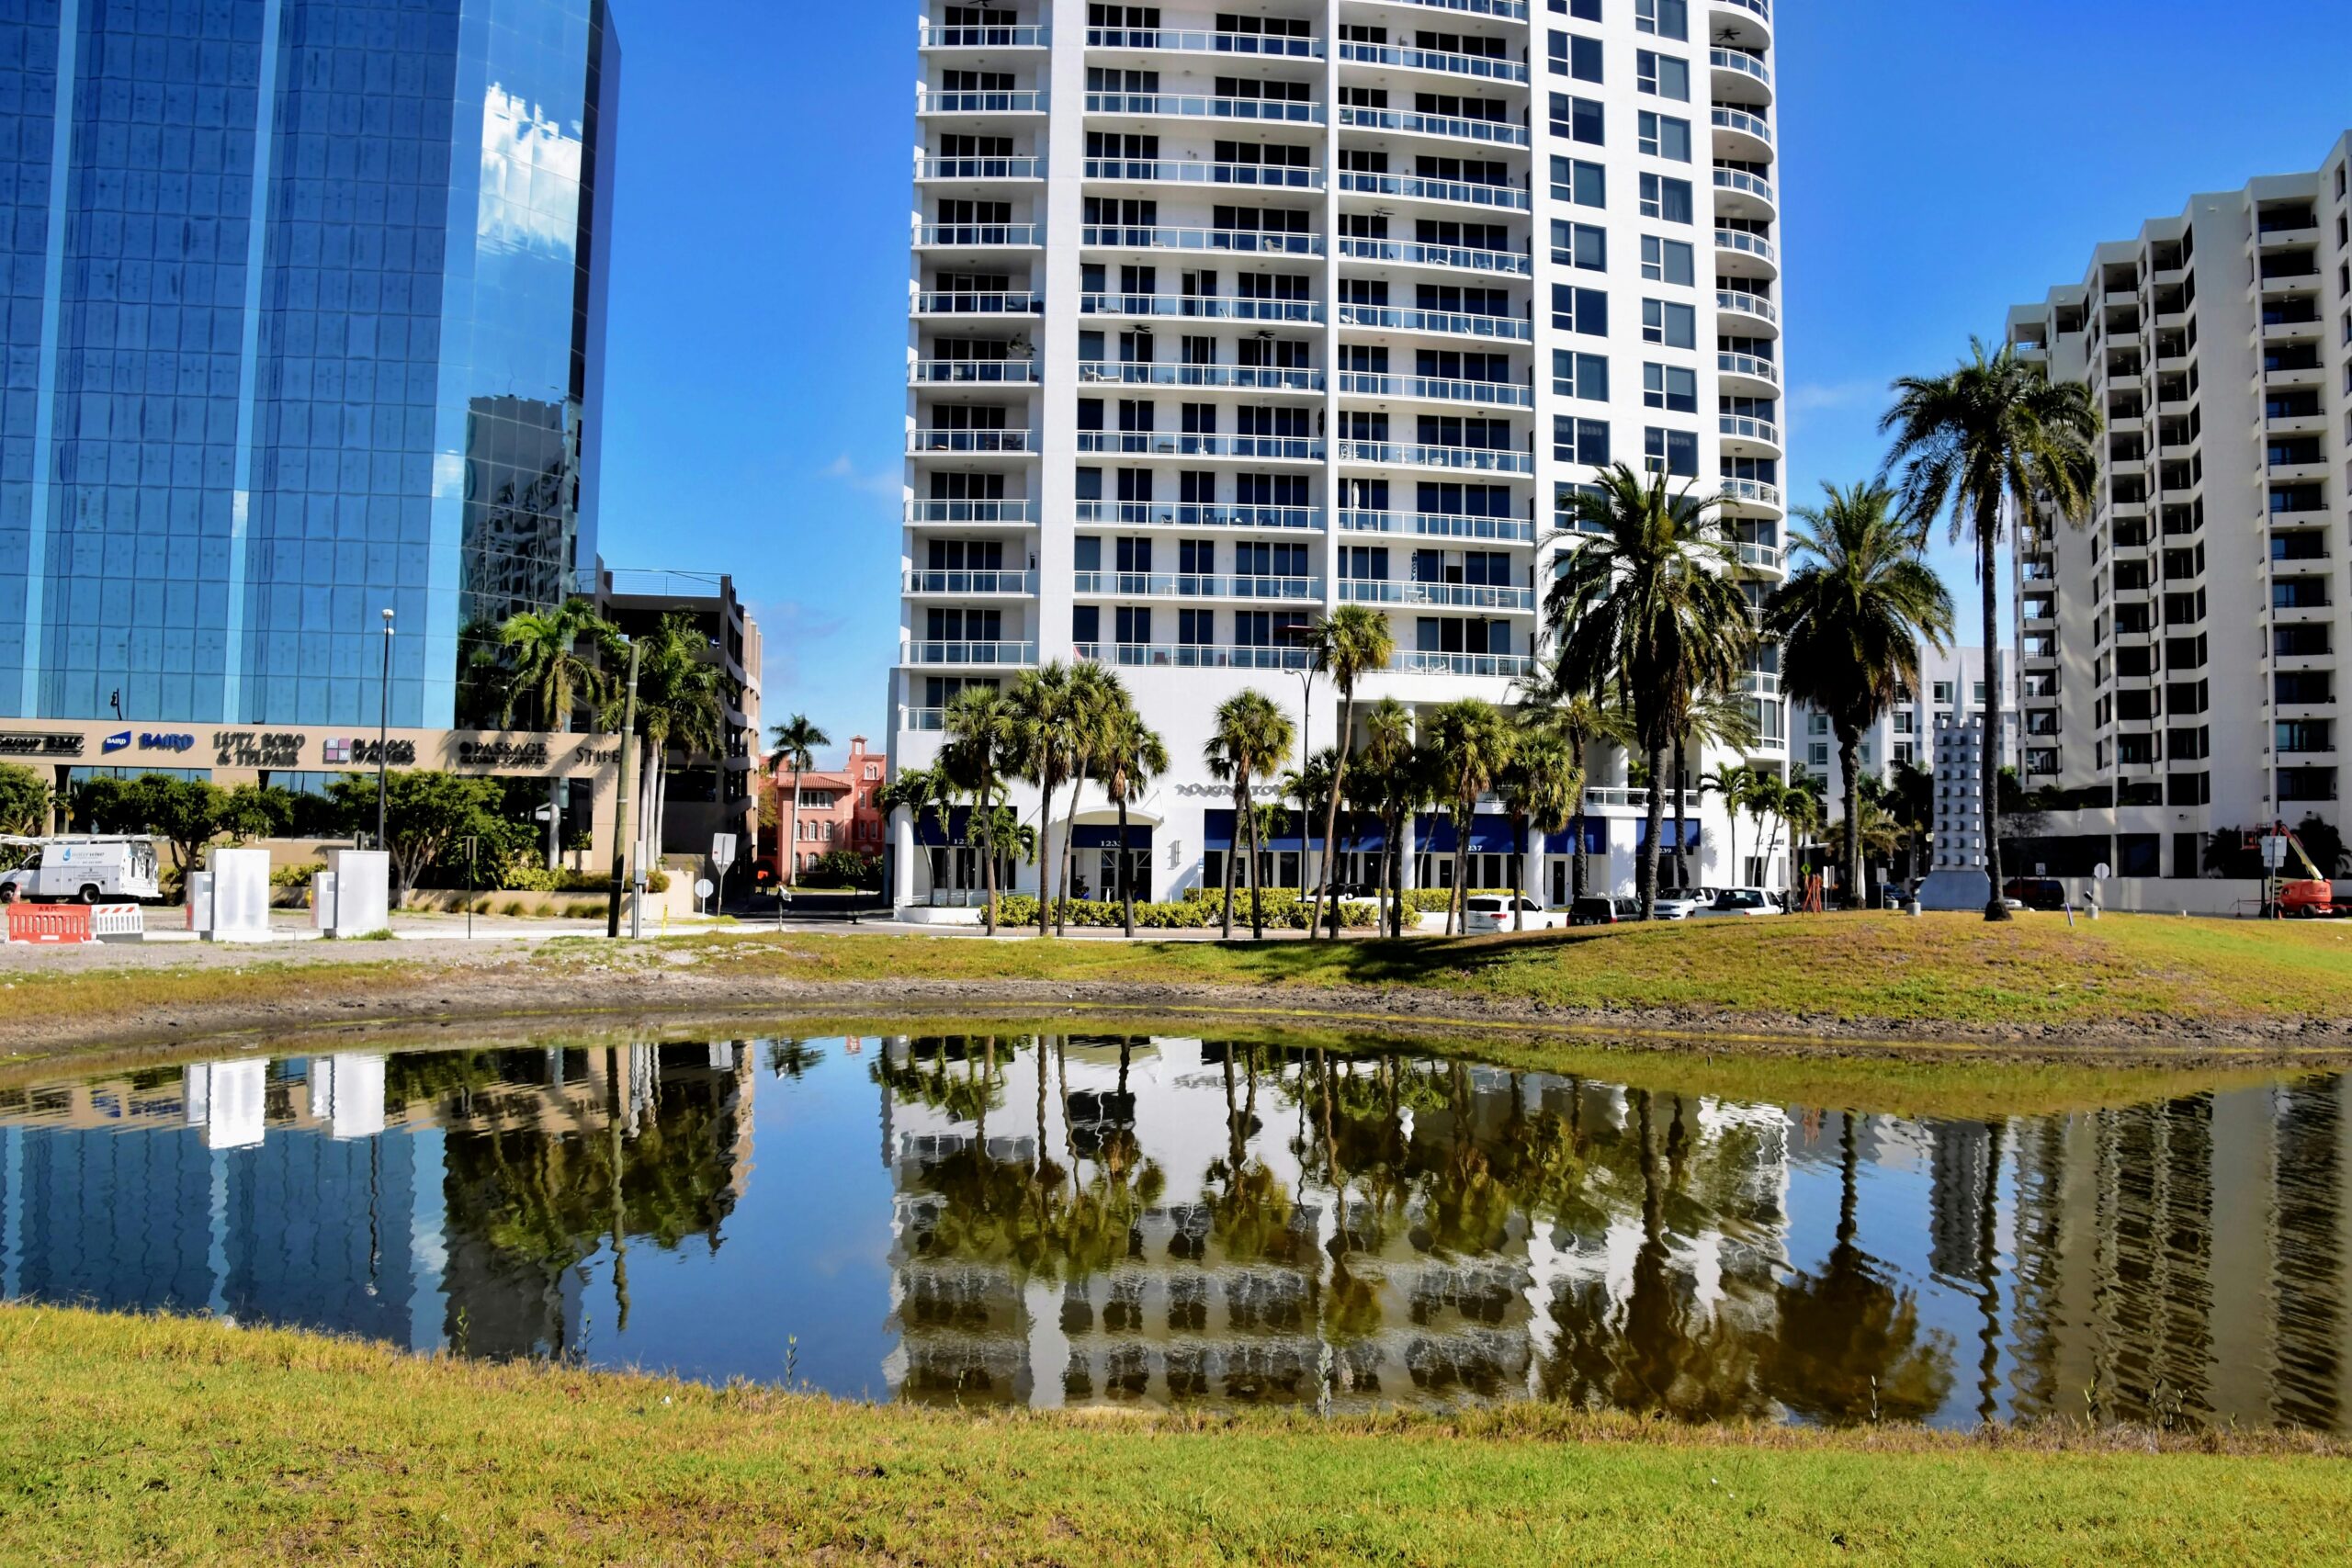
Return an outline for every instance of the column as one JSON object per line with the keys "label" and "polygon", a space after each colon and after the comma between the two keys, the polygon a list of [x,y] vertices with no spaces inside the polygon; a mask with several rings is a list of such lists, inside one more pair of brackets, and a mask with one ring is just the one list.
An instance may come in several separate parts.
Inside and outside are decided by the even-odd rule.
{"label": "column", "polygon": [[915,863],[919,852],[912,814],[910,809],[902,807],[893,810],[890,819],[891,850],[890,858],[890,897],[894,909],[916,903]]}

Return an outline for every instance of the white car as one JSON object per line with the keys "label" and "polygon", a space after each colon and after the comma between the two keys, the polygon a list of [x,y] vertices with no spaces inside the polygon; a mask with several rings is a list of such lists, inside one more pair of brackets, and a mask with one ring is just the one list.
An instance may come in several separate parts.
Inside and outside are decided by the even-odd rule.
{"label": "white car", "polygon": [[1784,913],[1771,890],[1756,887],[1733,887],[1718,890],[1713,904],[1696,912],[1703,917],[1750,917],[1777,916]]}
{"label": "white car", "polygon": [[1660,894],[1655,905],[1655,918],[1661,920],[1679,920],[1707,912],[1711,907],[1708,899],[1697,894]]}
{"label": "white car", "polygon": [[1568,923],[1566,911],[1550,909],[1535,900],[1523,897],[1518,899],[1516,913],[1510,897],[1478,896],[1467,898],[1463,930],[1469,934],[1505,932],[1523,928],[1532,931],[1564,928]]}

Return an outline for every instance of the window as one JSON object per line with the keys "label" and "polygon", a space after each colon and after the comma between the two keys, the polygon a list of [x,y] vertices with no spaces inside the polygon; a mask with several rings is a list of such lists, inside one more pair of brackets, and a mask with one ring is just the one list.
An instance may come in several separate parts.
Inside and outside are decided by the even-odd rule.
{"label": "window", "polygon": [[1808,750],[1808,764],[1814,771],[1826,772],[1829,761],[1829,746],[1826,743],[1810,743]]}
{"label": "window", "polygon": [[1605,172],[1601,164],[1555,156],[1551,160],[1552,194],[1555,199],[1577,205],[1598,208],[1605,206]]}
{"label": "window", "polygon": [[1642,153],[1686,163],[1691,162],[1690,122],[1679,118],[1643,110],[1638,116],[1638,148]]}
{"label": "window", "polygon": [[1598,40],[1553,30],[1549,36],[1549,61],[1553,73],[1597,84],[1602,82],[1601,46]]}
{"label": "window", "polygon": [[1689,349],[1695,347],[1695,311],[1691,306],[1645,299],[1643,302],[1643,341],[1670,347]]}
{"label": "window", "polygon": [[1639,210],[1643,217],[1686,224],[1693,221],[1692,188],[1690,182],[1649,174],[1639,175],[1640,194]]}
{"label": "window", "polygon": [[1557,460],[1600,467],[1610,463],[1610,438],[1608,422],[1555,415],[1555,456]]}
{"label": "window", "polygon": [[1688,0],[1634,0],[1635,27],[1637,31],[1676,40],[1688,41]]}
{"label": "window", "polygon": [[1607,297],[1604,291],[1555,283],[1552,289],[1552,319],[1555,328],[1589,335],[1607,335]]}
{"label": "window", "polygon": [[1606,231],[1597,226],[1555,220],[1552,225],[1553,259],[1559,264],[1587,270],[1602,271],[1606,266]]}
{"label": "window", "polygon": [[1549,10],[1555,14],[1564,14],[1578,19],[1599,23],[1601,19],[1600,0],[1550,0]]}
{"label": "window", "polygon": [[1690,243],[1665,239],[1659,236],[1643,236],[1641,241],[1642,254],[1641,274],[1645,279],[1685,287],[1692,286],[1694,281],[1694,252]]}
{"label": "window", "polygon": [[1816,736],[1826,735],[1829,729],[1828,718],[1826,714],[1815,712],[1808,716],[1808,734]]}
{"label": "window", "polygon": [[1554,136],[1593,145],[1601,145],[1604,141],[1602,107],[1599,101],[1556,93],[1550,96],[1551,130]]}
{"label": "window", "polygon": [[1955,683],[1948,681],[1932,682],[1932,700],[1935,705],[1950,707],[1955,700]]}
{"label": "window", "polygon": [[1555,350],[1553,355],[1555,390],[1558,396],[1593,400],[1605,400],[1609,398],[1608,362],[1604,355],[1575,353],[1565,350]]}
{"label": "window", "polygon": [[1697,412],[1697,387],[1695,371],[1687,367],[1670,367],[1653,363],[1644,365],[1645,404],[1648,407],[1685,412]]}
{"label": "window", "polygon": [[1636,52],[1636,84],[1638,91],[1681,102],[1690,101],[1689,64],[1685,60],[1648,51]]}
{"label": "window", "polygon": [[1650,427],[1645,430],[1645,457],[1646,472],[1662,472],[1673,477],[1695,478],[1698,472],[1698,444],[1695,433]]}

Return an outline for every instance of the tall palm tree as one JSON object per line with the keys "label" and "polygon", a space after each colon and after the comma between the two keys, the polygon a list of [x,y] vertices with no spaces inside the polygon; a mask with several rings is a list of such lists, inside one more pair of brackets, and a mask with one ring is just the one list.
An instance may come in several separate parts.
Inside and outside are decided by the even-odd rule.
{"label": "tall palm tree", "polygon": [[[1296,805],[1302,843],[1299,880],[1303,904],[1322,886],[1314,880],[1309,850],[1312,820],[1316,808],[1324,804],[1340,764],[1336,748],[1328,747],[1306,755],[1300,767],[1285,770],[1282,777],[1283,798]],[[1310,941],[1316,934],[1314,912],[1310,909],[1307,931]],[[1328,831],[1325,840],[1327,859],[1332,848]]]}
{"label": "tall palm tree", "polygon": [[675,745],[688,752],[716,753],[723,748],[729,694],[726,679],[710,655],[710,643],[690,615],[681,613],[663,615],[653,631],[636,639],[641,652],[637,701],[638,728],[645,741],[646,789],[641,798],[647,807],[648,852],[658,860],[664,839],[671,748]]}
{"label": "tall palm tree", "polygon": [[960,790],[944,757],[938,764],[929,769],[904,769],[876,793],[876,805],[887,814],[903,808],[909,811],[915,836],[916,852],[927,866],[930,856],[922,850],[922,829],[926,817],[938,823],[943,840],[949,835],[952,812]]}
{"label": "tall palm tree", "polygon": [[1240,840],[1245,823],[1249,832],[1249,888],[1253,939],[1263,939],[1262,902],[1259,896],[1260,819],[1254,806],[1254,783],[1280,766],[1292,750],[1295,731],[1291,720],[1273,701],[1253,688],[1238,693],[1218,706],[1203,757],[1213,777],[1231,784],[1235,814],[1234,841],[1226,857],[1222,936],[1231,939],[1235,856],[1241,851]]}
{"label": "tall palm tree", "polygon": [[1096,661],[1077,662],[1070,673],[1069,735],[1070,764],[1074,777],[1070,812],[1071,821],[1064,835],[1055,925],[1057,935],[1064,933],[1075,858],[1076,818],[1090,773],[1098,773],[1104,744],[1124,716],[1135,712],[1132,697],[1116,673]]}
{"label": "tall palm tree", "polygon": [[1702,795],[1712,792],[1720,795],[1725,811],[1729,833],[1727,854],[1729,868],[1728,880],[1736,886],[1747,883],[1737,852],[1737,830],[1740,813],[1753,809],[1764,780],[1770,776],[1750,762],[1725,764],[1700,778],[1699,784]]}
{"label": "tall palm tree", "polygon": [[1448,906],[1447,934],[1458,930],[1466,912],[1468,859],[1477,798],[1491,789],[1510,760],[1519,738],[1498,707],[1479,698],[1463,698],[1438,707],[1429,716],[1426,726],[1428,743],[1436,759],[1453,811],[1455,840],[1453,886]]}
{"label": "tall palm tree", "polygon": [[798,852],[799,776],[813,766],[817,750],[832,744],[829,735],[804,714],[795,713],[788,721],[772,727],[771,739],[777,760],[791,769],[789,831],[783,859],[788,863],[783,874],[783,884],[787,889],[797,882]]}
{"label": "tall palm tree", "polygon": [[1329,900],[1329,937],[1338,941],[1340,926],[1336,874],[1339,853],[1337,833],[1339,807],[1353,748],[1353,713],[1358,685],[1366,675],[1387,669],[1396,648],[1385,615],[1367,605],[1349,604],[1315,625],[1312,647],[1315,667],[1329,677],[1339,693],[1341,705],[1337,741],[1337,760],[1331,772],[1325,816],[1324,852],[1315,908],[1309,911],[1308,938],[1313,941],[1325,899]]}
{"label": "tall palm tree", "polygon": [[943,720],[949,744],[941,761],[975,801],[968,819],[982,857],[985,895],[985,929],[991,937],[996,932],[998,919],[999,824],[997,815],[997,791],[1015,755],[1018,718],[1001,690],[989,685],[963,687],[950,702]]}
{"label": "tall palm tree", "polygon": [[1719,499],[1668,491],[1666,475],[1646,479],[1620,463],[1577,498],[1577,526],[1561,536],[1577,543],[1546,596],[1546,615],[1559,649],[1559,684],[1602,697],[1614,687],[1626,697],[1650,779],[1647,829],[1637,881],[1645,920],[1655,917],[1668,750],[1687,720],[1695,692],[1709,684],[1729,687],[1742,671],[1754,641],[1754,627],[1739,584],[1737,548],[1722,517]]}
{"label": "tall palm tree", "polygon": [[1057,660],[1039,668],[1022,671],[1007,698],[1015,721],[1015,773],[1040,789],[1038,936],[1047,936],[1055,901],[1052,815],[1055,795],[1070,769],[1075,703],[1070,668]]}
{"label": "tall palm tree", "polygon": [[1512,879],[1515,930],[1524,931],[1522,872],[1531,850],[1530,834],[1545,838],[1563,829],[1580,808],[1584,782],[1567,739],[1553,726],[1540,723],[1524,730],[1498,783],[1506,809],[1514,825],[1516,849]]}
{"label": "tall palm tree", "polygon": [[[1770,876],[1770,863],[1778,840],[1791,788],[1778,774],[1759,768],[1748,788],[1747,807],[1756,823],[1760,865],[1759,877]],[[1765,837],[1768,819],[1772,825],[1770,839]]]}
{"label": "tall palm tree", "polygon": [[1795,511],[1800,525],[1791,530],[1792,553],[1803,563],[1773,594],[1767,610],[1767,632],[1782,645],[1782,683],[1791,695],[1827,715],[1837,738],[1844,777],[1844,841],[1839,868],[1849,907],[1860,908],[1864,898],[1859,750],[1860,737],[1906,690],[1919,687],[1919,641],[1945,647],[1953,628],[1953,603],[1940,580],[1920,557],[1924,533],[1896,510],[1894,491],[1876,481],[1839,488],[1825,482],[1826,503]]}
{"label": "tall palm tree", "polygon": [[[1689,751],[1695,747],[1702,755],[1712,746],[1742,752],[1755,748],[1758,739],[1750,700],[1738,693],[1710,686],[1694,695],[1682,727],[1676,734],[1674,761],[1676,796],[1675,864],[1678,887],[1687,895],[1693,886],[1688,810],[1692,790],[1683,785],[1689,773]],[[1702,794],[1704,782],[1697,781]]]}
{"label": "tall palm tree", "polygon": [[[617,628],[596,614],[592,602],[575,596],[552,612],[524,612],[509,618],[498,627],[497,645],[512,662],[500,709],[501,727],[512,728],[516,708],[528,700],[542,729],[570,732],[581,705],[599,712],[610,705],[614,682],[607,667],[617,660],[623,647]],[[556,870],[561,852],[560,801],[562,780],[548,780],[548,828],[546,851],[546,869]]]}
{"label": "tall palm tree", "polygon": [[1128,820],[1129,805],[1152,780],[1166,773],[1171,762],[1160,734],[1147,726],[1130,705],[1116,716],[1102,738],[1100,764],[1104,789],[1117,808],[1119,831],[1118,897],[1122,904],[1125,933],[1129,939],[1136,935],[1134,890]]}
{"label": "tall palm tree", "polygon": [[1384,919],[1392,935],[1401,936],[1401,818],[1413,803],[1408,799],[1408,778],[1415,762],[1412,712],[1394,697],[1383,697],[1366,712],[1363,766],[1374,778],[1371,794],[1379,803],[1384,840],[1379,886],[1390,894]]}
{"label": "tall palm tree", "polygon": [[[1603,702],[1589,690],[1563,685],[1557,665],[1541,665],[1521,684],[1521,713],[1526,722],[1558,736],[1566,745],[1579,779],[1589,780],[1589,750],[1596,743],[1629,748],[1633,735],[1622,705]],[[1572,818],[1571,897],[1584,897],[1587,892],[1589,853],[1583,795],[1579,791]]]}
{"label": "tall palm tree", "polygon": [[1997,811],[2003,718],[1998,665],[1997,547],[2004,533],[2005,505],[2020,520],[2032,517],[2041,498],[2070,525],[2080,525],[2090,511],[2098,471],[2095,441],[2102,425],[2099,412],[2086,386],[2052,380],[2043,366],[2018,359],[2012,344],[1988,355],[1982,340],[1972,340],[1972,357],[1941,377],[1903,378],[1893,385],[1897,400],[1880,423],[1881,432],[1894,435],[1887,468],[1901,468],[1901,511],[1925,529],[1950,508],[1951,538],[1970,538],[1976,547],[1986,684],[1979,803],[1986,827],[1987,920],[2007,920]]}

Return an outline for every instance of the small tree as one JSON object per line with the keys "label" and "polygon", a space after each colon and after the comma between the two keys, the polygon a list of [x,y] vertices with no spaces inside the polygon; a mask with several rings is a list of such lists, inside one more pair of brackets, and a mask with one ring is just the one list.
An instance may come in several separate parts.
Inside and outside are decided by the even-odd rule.
{"label": "small tree", "polygon": [[220,827],[240,846],[252,839],[282,837],[289,830],[295,811],[289,792],[248,784],[229,789],[220,806]]}
{"label": "small tree", "polygon": [[[386,774],[386,845],[393,867],[396,899],[414,888],[424,870],[442,862],[465,837],[481,836],[503,845],[507,824],[498,811],[495,781],[428,771],[402,771]],[[336,780],[329,788],[352,822],[373,815],[376,782],[360,774]]]}
{"label": "small tree", "polygon": [[150,773],[129,782],[122,792],[117,814],[124,825],[119,830],[151,832],[170,841],[175,865],[185,871],[196,865],[204,849],[220,834],[228,793],[209,783]]}
{"label": "small tree", "polygon": [[[45,829],[51,807],[51,793],[38,773],[17,764],[0,763],[0,833],[33,837]],[[22,859],[22,852],[13,848],[0,848],[0,866],[12,867]]]}

